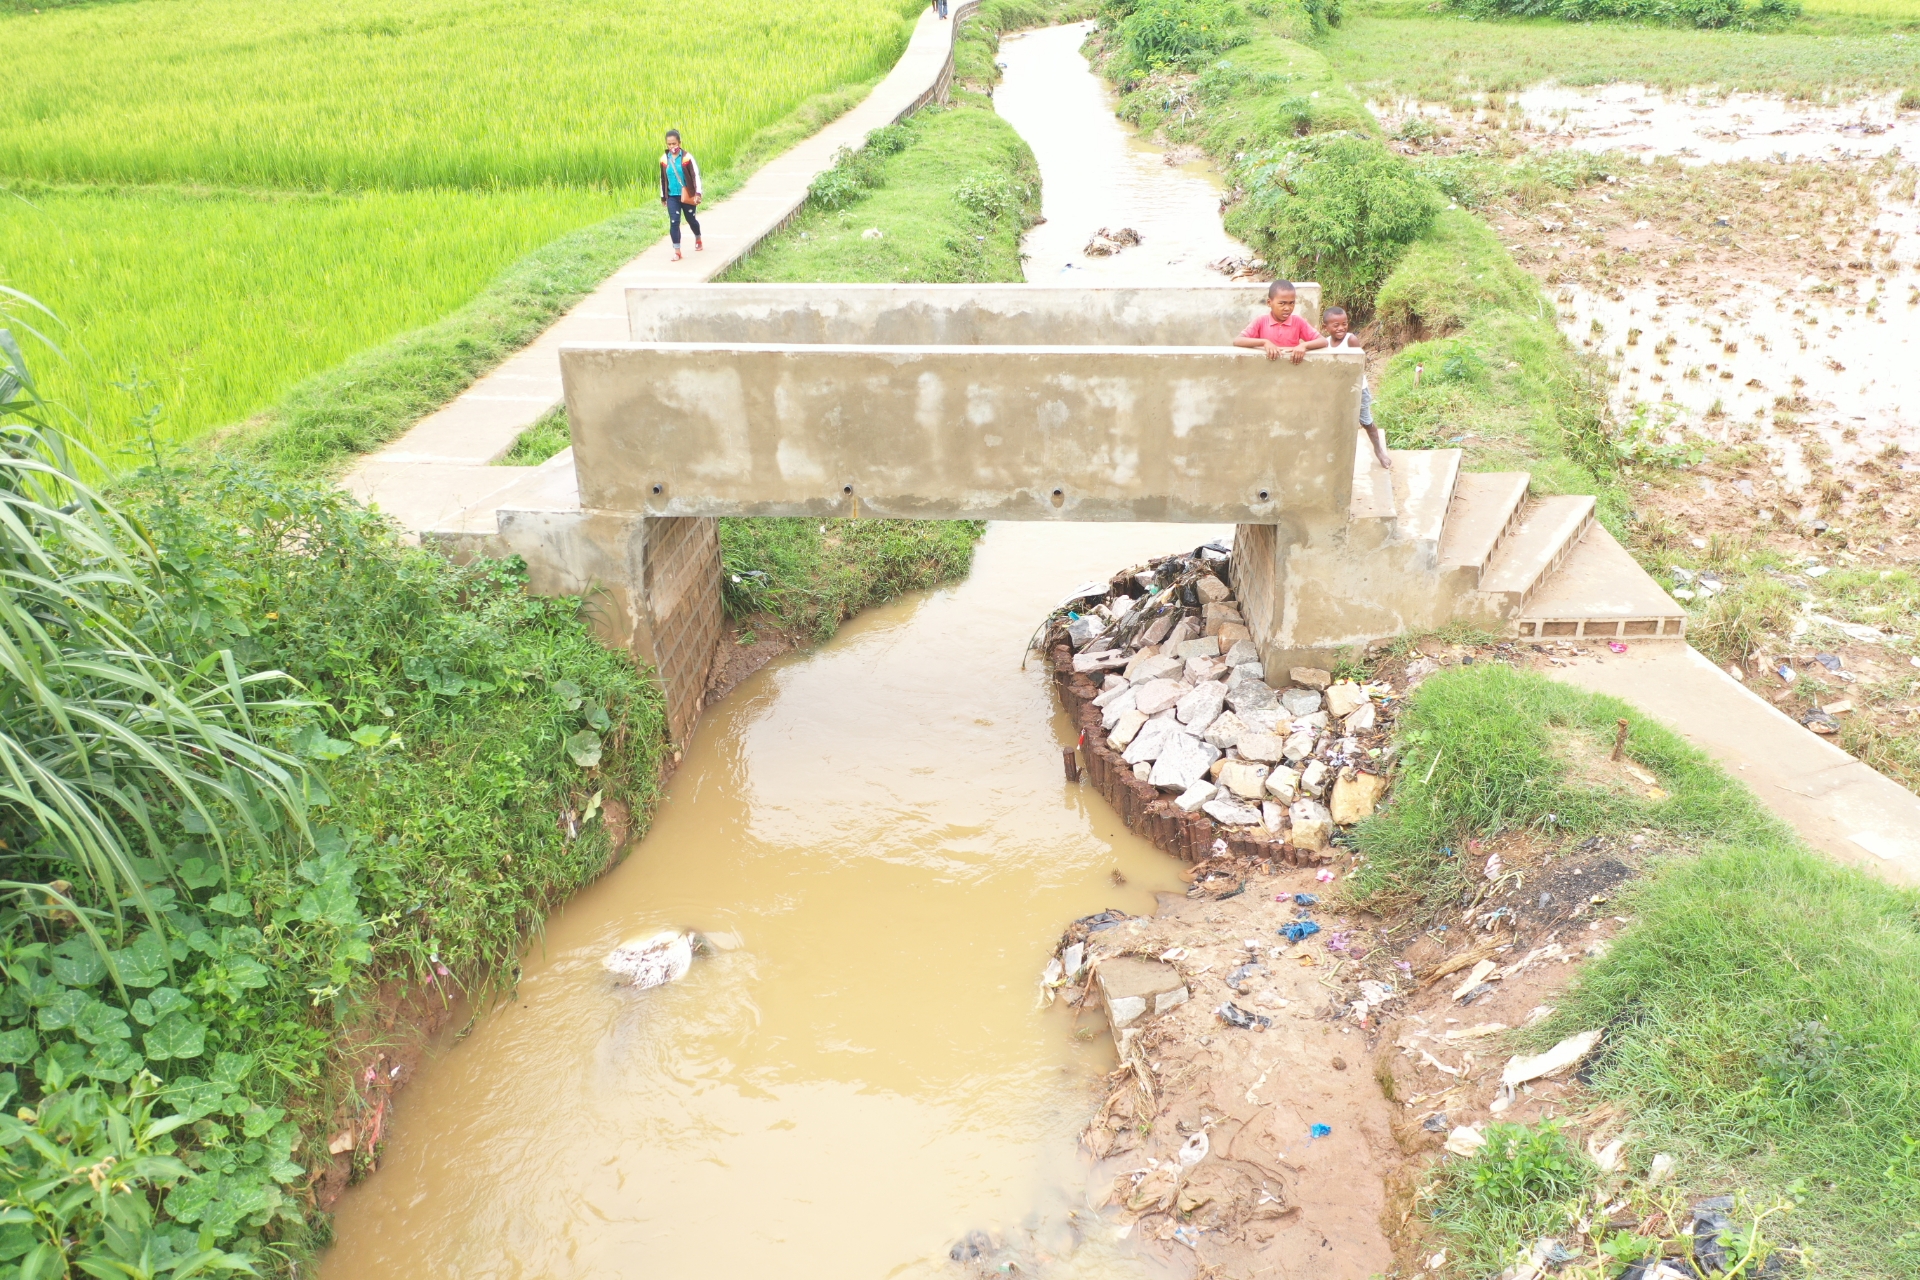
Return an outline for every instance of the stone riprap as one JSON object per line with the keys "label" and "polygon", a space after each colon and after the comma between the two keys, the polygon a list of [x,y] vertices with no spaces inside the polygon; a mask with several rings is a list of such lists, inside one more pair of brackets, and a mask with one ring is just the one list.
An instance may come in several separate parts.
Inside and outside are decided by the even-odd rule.
{"label": "stone riprap", "polygon": [[1240,855],[1277,856],[1293,865],[1328,860],[1337,829],[1371,815],[1385,792],[1383,753],[1397,701],[1389,687],[1341,680],[1325,669],[1293,667],[1284,681],[1271,681],[1247,637],[1229,581],[1229,552],[1216,545],[1131,568],[1063,605],[1048,622],[1042,644],[1052,660],[1058,694],[1084,732],[1085,773],[1121,812],[1130,827],[1174,855],[1196,862],[1229,849]]}

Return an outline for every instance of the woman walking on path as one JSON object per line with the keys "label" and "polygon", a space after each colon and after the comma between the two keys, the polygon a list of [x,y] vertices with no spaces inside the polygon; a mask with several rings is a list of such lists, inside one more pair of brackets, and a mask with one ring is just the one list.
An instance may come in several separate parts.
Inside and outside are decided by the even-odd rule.
{"label": "woman walking on path", "polygon": [[660,195],[670,219],[670,234],[676,262],[682,258],[680,222],[683,216],[694,235],[696,252],[704,249],[701,233],[695,210],[702,197],[699,169],[694,157],[682,149],[680,136],[677,130],[669,129],[665,136],[666,149],[660,159]]}

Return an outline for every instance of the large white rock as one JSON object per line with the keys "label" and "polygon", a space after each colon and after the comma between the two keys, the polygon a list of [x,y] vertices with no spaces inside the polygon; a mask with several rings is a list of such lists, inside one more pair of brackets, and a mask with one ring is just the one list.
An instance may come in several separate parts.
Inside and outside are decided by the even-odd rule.
{"label": "large white rock", "polygon": [[1226,687],[1218,682],[1208,680],[1181,697],[1176,705],[1177,718],[1184,724],[1201,730],[1220,715],[1224,707]]}
{"label": "large white rock", "polygon": [[1263,797],[1265,781],[1269,771],[1265,765],[1241,761],[1234,761],[1226,764],[1219,774],[1219,783],[1241,800],[1258,801]]}
{"label": "large white rock", "polygon": [[1124,751],[1131,743],[1142,727],[1148,723],[1148,718],[1136,709],[1129,709],[1119,719],[1108,734],[1108,742],[1111,747]]}
{"label": "large white rock", "polygon": [[1120,720],[1125,715],[1136,710],[1137,698],[1134,689],[1127,689],[1120,692],[1114,700],[1104,705],[1102,720],[1103,728],[1110,731]]}
{"label": "large white rock", "polygon": [[1133,737],[1123,756],[1123,760],[1130,765],[1154,761],[1164,749],[1169,739],[1180,735],[1178,723],[1170,718],[1162,720],[1148,720]]}
{"label": "large white rock", "polygon": [[1286,739],[1283,752],[1284,759],[1291,764],[1298,763],[1312,755],[1314,744],[1314,735],[1309,732],[1300,732],[1292,735]]}
{"label": "large white rock", "polygon": [[1352,734],[1374,729],[1377,722],[1377,715],[1374,705],[1369,701],[1347,716],[1343,722],[1346,732]]}
{"label": "large white rock", "polygon": [[1247,826],[1262,824],[1262,814],[1258,808],[1226,800],[1216,799],[1202,806],[1203,811],[1220,823],[1232,826]]}
{"label": "large white rock", "polygon": [[1261,680],[1236,675],[1227,687],[1226,700],[1230,707],[1244,716],[1248,711],[1275,708],[1278,704],[1278,698],[1274,691]]}
{"label": "large white rock", "polygon": [[1249,731],[1247,726],[1236,713],[1227,710],[1211,721],[1201,735],[1210,745],[1222,749],[1237,746],[1240,737]]}
{"label": "large white rock", "polygon": [[1157,654],[1131,661],[1125,671],[1126,677],[1137,685],[1153,680],[1168,677],[1182,670],[1183,664],[1179,659]]}
{"label": "large white rock", "polygon": [[1292,716],[1296,718],[1317,712],[1322,707],[1322,695],[1317,691],[1305,688],[1289,687],[1279,694],[1280,705]]}
{"label": "large white rock", "polygon": [[1236,712],[1244,724],[1253,732],[1271,734],[1278,733],[1284,715],[1276,708],[1252,709]]}
{"label": "large white rock", "polygon": [[1285,825],[1286,810],[1282,805],[1272,800],[1266,800],[1260,805],[1263,824],[1270,833],[1278,834]]}
{"label": "large white rock", "polygon": [[1130,683],[1124,676],[1108,675],[1101,691],[1093,700],[1094,705],[1104,709],[1130,689]]}
{"label": "large white rock", "polygon": [[1241,757],[1247,760],[1278,765],[1285,757],[1285,745],[1280,738],[1271,734],[1249,732],[1241,734],[1235,745]]}
{"label": "large white rock", "polygon": [[1291,842],[1296,847],[1317,851],[1325,849],[1331,841],[1333,826],[1328,810],[1315,800],[1303,799],[1294,802],[1290,809]]}
{"label": "large white rock", "polygon": [[1231,599],[1231,593],[1228,587],[1216,577],[1209,573],[1203,573],[1195,581],[1194,585],[1196,593],[1203,605],[1220,603]]}
{"label": "large white rock", "polygon": [[1299,784],[1300,790],[1318,798],[1323,793],[1330,774],[1329,766],[1323,760],[1313,759],[1307,762],[1301,772]]}
{"label": "large white rock", "polygon": [[1196,782],[1206,779],[1210,766],[1221,754],[1218,750],[1187,734],[1175,731],[1160,751],[1148,780],[1153,786],[1184,793]]}
{"label": "large white rock", "polygon": [[1192,813],[1199,809],[1202,805],[1216,797],[1218,790],[1212,783],[1203,780],[1195,783],[1174,800],[1176,805],[1183,813]]}
{"label": "large white rock", "polygon": [[1172,679],[1157,678],[1140,685],[1135,691],[1135,707],[1150,716],[1164,709],[1175,706],[1187,691],[1186,686]]}
{"label": "large white rock", "polygon": [[1300,776],[1298,771],[1282,766],[1273,768],[1265,782],[1266,793],[1282,804],[1290,804],[1297,798]]}
{"label": "large white rock", "polygon": [[1227,666],[1238,667],[1245,664],[1260,662],[1259,652],[1250,640],[1241,640],[1235,642],[1226,655]]}
{"label": "large white rock", "polygon": [[1344,718],[1352,713],[1369,700],[1358,684],[1349,681],[1335,684],[1329,687],[1326,693],[1327,708],[1334,718]]}

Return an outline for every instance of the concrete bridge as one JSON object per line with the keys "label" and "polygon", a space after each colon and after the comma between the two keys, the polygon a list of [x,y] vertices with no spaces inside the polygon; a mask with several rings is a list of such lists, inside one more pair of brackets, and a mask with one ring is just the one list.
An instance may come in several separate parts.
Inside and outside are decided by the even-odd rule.
{"label": "concrete bridge", "polygon": [[[660,671],[676,741],[691,734],[722,625],[717,516],[1233,522],[1238,527],[1231,570],[1249,627],[1270,669],[1327,661],[1338,648],[1461,619],[1520,636],[1680,638],[1685,615],[1594,521],[1591,497],[1530,498],[1526,473],[1461,474],[1459,450],[1397,451],[1392,473],[1380,469],[1356,431],[1363,362],[1359,354],[1316,352],[1299,365],[1232,348],[1228,342],[1263,305],[1264,286],[1066,289],[1025,285],[707,285],[629,290],[630,343],[562,347],[560,361],[574,446],[498,507],[425,535],[463,553],[524,556],[537,592],[586,596],[605,635]],[[1318,287],[1301,287],[1302,311],[1318,321]]]}

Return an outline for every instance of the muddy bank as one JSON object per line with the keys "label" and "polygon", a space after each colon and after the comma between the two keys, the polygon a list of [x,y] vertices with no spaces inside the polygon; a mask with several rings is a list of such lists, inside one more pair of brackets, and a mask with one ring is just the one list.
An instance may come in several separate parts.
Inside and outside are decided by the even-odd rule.
{"label": "muddy bank", "polygon": [[[1105,1017],[1122,1063],[1081,1141],[1092,1161],[1090,1203],[1104,1211],[1117,1233],[1163,1264],[1198,1276],[1361,1277],[1423,1270],[1435,1247],[1410,1209],[1436,1161],[1476,1150],[1489,1122],[1563,1119],[1602,1156],[1626,1119],[1589,1103],[1576,1075],[1581,1055],[1530,1078],[1505,1034],[1544,1019],[1583,961],[1603,954],[1626,921],[1611,904],[1621,885],[1667,849],[1650,832],[1572,841],[1517,831],[1450,851],[1464,862],[1462,898],[1437,910],[1408,901],[1383,914],[1346,906],[1340,884],[1360,863],[1353,851],[1332,843],[1321,866],[1290,866],[1284,842],[1232,839],[1206,849],[1189,869],[1186,895],[1162,894],[1152,917],[1083,919],[1067,931],[1042,987],[1083,1019]],[[1611,654],[1568,645],[1449,645],[1437,641],[1368,662],[1368,687],[1406,693],[1431,674],[1462,663],[1533,665],[1606,660]],[[1587,785],[1647,793],[1658,783],[1629,758],[1613,760],[1568,738],[1561,748]]]}

